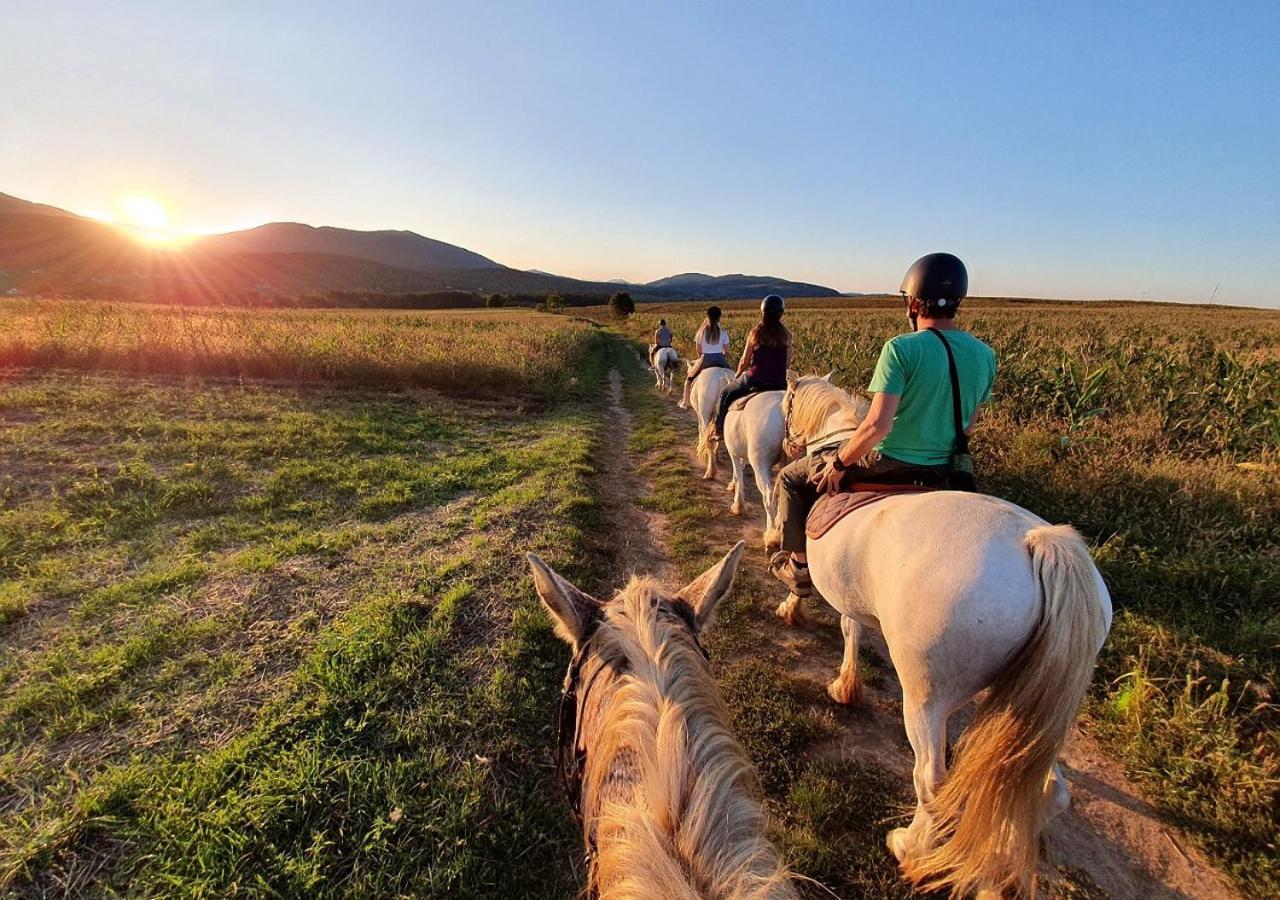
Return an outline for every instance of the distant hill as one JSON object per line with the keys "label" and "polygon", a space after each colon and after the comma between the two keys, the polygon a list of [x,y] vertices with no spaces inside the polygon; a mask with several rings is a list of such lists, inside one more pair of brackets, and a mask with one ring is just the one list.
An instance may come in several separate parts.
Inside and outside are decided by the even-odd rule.
{"label": "distant hill", "polygon": [[503,268],[495,262],[477,253],[409,231],[360,231],[330,227],[317,227],[296,223],[272,223],[247,230],[205,237],[196,242],[198,249],[205,252],[232,253],[316,253],[351,257],[403,268],[421,270]]}
{"label": "distant hill", "polygon": [[49,215],[72,218],[82,218],[70,212],[51,206],[24,200],[0,192],[0,214],[36,214]]}
{"label": "distant hill", "polygon": [[0,193],[0,271],[6,291],[10,285],[28,293],[189,302],[262,302],[330,291],[393,294],[446,291],[541,296],[552,292],[574,297],[605,297],[622,288],[640,302],[744,298],[776,293],[789,297],[838,295],[833,289],[768,276],[683,274],[645,284],[587,281],[536,271],[507,268],[476,252],[408,231],[365,231],[291,223],[273,223],[241,231],[200,237],[170,246],[143,243],[120,227]]}
{"label": "distant hill", "polygon": [[713,276],[702,273],[684,273],[648,282],[644,287],[678,291],[688,297],[709,299],[720,298],[762,297],[772,293],[785,297],[815,297],[838,296],[839,292],[831,288],[814,284],[792,281],[772,276],[758,276],[739,274]]}

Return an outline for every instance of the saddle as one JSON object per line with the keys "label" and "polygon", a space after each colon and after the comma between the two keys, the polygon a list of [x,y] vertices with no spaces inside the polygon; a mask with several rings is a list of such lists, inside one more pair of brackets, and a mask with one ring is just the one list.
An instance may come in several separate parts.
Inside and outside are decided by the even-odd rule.
{"label": "saddle", "polygon": [[858,483],[851,484],[849,488],[839,493],[823,495],[813,507],[806,521],[806,536],[814,541],[822,537],[849,514],[891,496],[900,494],[929,492],[942,489],[938,487],[915,484],[871,483]]}
{"label": "saddle", "polygon": [[767,392],[763,391],[754,391],[734,401],[729,407],[730,411],[742,411],[751,400]]}

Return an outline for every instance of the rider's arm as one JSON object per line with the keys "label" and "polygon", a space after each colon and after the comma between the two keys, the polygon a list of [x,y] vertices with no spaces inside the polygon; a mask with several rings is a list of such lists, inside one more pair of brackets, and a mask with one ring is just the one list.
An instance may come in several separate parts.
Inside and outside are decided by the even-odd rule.
{"label": "rider's arm", "polygon": [[744,344],[744,350],[736,371],[737,376],[741,376],[750,366],[755,344],[755,333],[754,331],[749,334],[747,339]]}
{"label": "rider's arm", "polygon": [[900,395],[878,392],[874,394],[869,412],[851,436],[839,449],[838,456],[842,465],[851,465],[862,459],[881,441],[890,433],[900,400]]}

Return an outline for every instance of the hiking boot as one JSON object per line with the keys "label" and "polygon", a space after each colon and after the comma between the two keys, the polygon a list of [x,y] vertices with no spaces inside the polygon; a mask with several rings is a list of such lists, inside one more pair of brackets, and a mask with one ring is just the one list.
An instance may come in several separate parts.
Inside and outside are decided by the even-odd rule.
{"label": "hiking boot", "polygon": [[782,550],[774,554],[769,563],[769,571],[796,596],[802,598],[808,598],[812,592],[812,583],[807,565],[798,564],[790,551]]}

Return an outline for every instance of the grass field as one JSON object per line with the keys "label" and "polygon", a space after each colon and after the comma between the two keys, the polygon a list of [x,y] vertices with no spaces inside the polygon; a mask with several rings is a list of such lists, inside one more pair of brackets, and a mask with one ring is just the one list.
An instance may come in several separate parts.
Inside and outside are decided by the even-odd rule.
{"label": "grass field", "polygon": [[191,375],[386,386],[425,386],[472,396],[534,395],[553,398],[568,388],[575,372],[564,361],[577,355],[593,329],[583,319],[541,317],[526,310],[472,310],[453,312],[346,310],[205,309],[74,301],[0,299],[0,367],[59,368],[144,374]]}
{"label": "grass field", "polygon": [[[1185,827],[1252,889],[1280,890],[1275,810],[1280,799],[1280,710],[1276,698],[1280,616],[1280,314],[1261,311],[1017,304],[967,310],[964,323],[994,346],[1001,364],[993,404],[978,428],[974,443],[982,487],[1055,521],[1074,523],[1092,544],[1119,611],[1099,669],[1090,710],[1094,729],[1113,747],[1171,820]],[[791,316],[799,372],[837,372],[835,381],[849,388],[866,385],[882,342],[905,327],[904,314],[892,308],[833,308],[829,301],[814,301]],[[644,307],[626,328],[645,341],[661,314],[688,350],[701,312],[685,306]],[[738,351],[756,316],[753,305],[730,304],[724,317]]]}
{"label": "grass field", "polygon": [[[611,365],[627,374],[626,402],[637,418],[631,451],[649,459],[650,504],[669,515],[671,552],[687,575],[724,550],[701,539],[714,508],[690,503],[682,453],[628,347],[583,319],[518,311],[439,313],[208,310],[0,300],[0,894],[570,896],[579,883],[581,847],[551,767],[554,709],[565,653],[538,609],[519,554],[531,548],[585,585],[602,588],[615,576],[597,481],[611,466],[600,388]],[[1120,610],[1090,705],[1089,726],[1109,742],[1170,816],[1255,889],[1280,888],[1274,844],[1277,791],[1277,598],[1280,594],[1280,314],[1053,305],[1035,313],[1019,305],[971,310],[972,328],[996,346],[1002,366],[995,402],[975,441],[984,486],[1053,520],[1074,522],[1093,543]],[[737,732],[761,770],[782,845],[798,869],[848,896],[906,897],[879,841],[903,798],[877,770],[797,758],[797,749],[821,737],[822,722],[797,712],[792,689],[741,644],[772,586],[746,580],[723,611],[712,645]],[[834,310],[826,301],[792,317],[804,371],[837,368],[840,384],[864,385],[881,342],[903,326],[892,309]],[[645,307],[624,329],[641,338],[662,313],[687,341],[698,318],[688,307]],[[752,313],[735,306],[726,321],[739,342]]]}
{"label": "grass field", "polygon": [[[567,896],[577,884],[580,848],[551,769],[549,728],[559,685],[559,649],[533,597],[520,554],[532,548],[588,583],[601,575],[590,479],[600,420],[595,398],[611,348],[582,323],[527,315],[498,326],[516,347],[538,335],[547,384],[532,384],[530,393],[561,399],[530,410],[517,404],[464,402],[417,390],[374,393],[337,382],[348,369],[321,370],[331,383],[306,386],[133,378],[113,374],[8,370],[0,383],[0,876],[0,894],[274,895]],[[429,331],[493,337],[490,325],[427,315]],[[404,374],[417,383],[425,370],[403,342]],[[164,317],[134,320],[125,324],[176,334]],[[593,394],[574,392],[571,371],[592,382]],[[230,329],[250,320],[232,312]]]}

